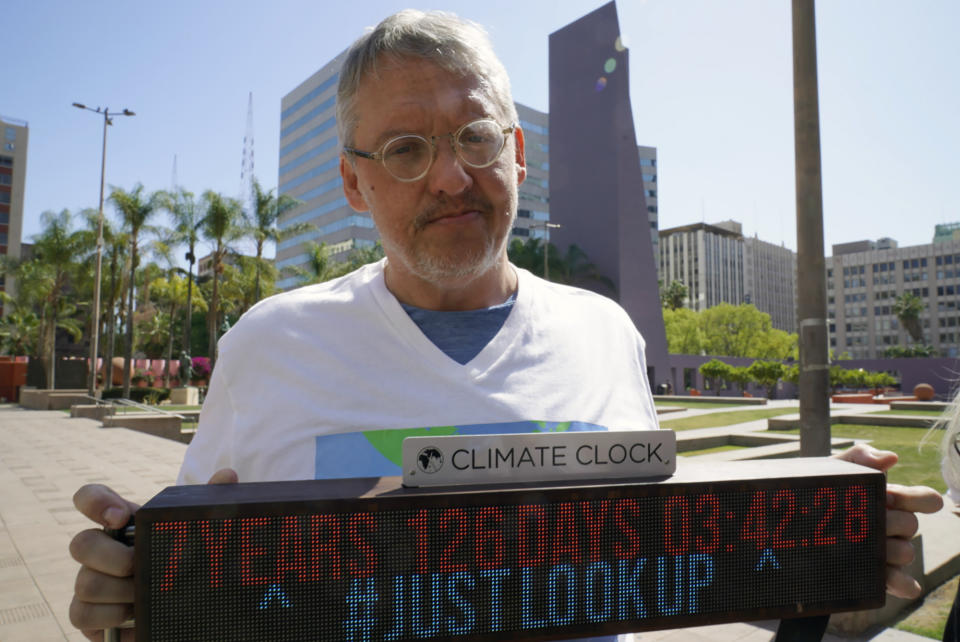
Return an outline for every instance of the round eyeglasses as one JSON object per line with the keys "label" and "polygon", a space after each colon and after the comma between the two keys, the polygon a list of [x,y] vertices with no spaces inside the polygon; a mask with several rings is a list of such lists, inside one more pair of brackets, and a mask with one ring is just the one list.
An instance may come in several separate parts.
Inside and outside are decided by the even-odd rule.
{"label": "round eyeglasses", "polygon": [[516,125],[504,127],[492,119],[481,119],[465,124],[454,132],[428,138],[414,134],[407,134],[391,138],[376,152],[368,152],[345,146],[343,151],[361,158],[381,161],[385,169],[396,179],[403,182],[417,181],[427,174],[436,156],[436,142],[438,138],[449,137],[452,148],[461,162],[470,167],[480,169],[492,165],[499,157],[505,146],[508,135],[514,132]]}

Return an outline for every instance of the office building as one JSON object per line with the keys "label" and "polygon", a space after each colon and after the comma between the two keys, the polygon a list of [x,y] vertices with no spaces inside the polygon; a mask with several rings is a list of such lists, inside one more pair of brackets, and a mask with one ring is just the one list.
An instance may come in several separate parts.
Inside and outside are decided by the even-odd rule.
{"label": "office building", "polygon": [[937,227],[933,244],[900,248],[894,240],[864,241],[834,245],[831,256],[826,259],[829,346],[836,354],[847,353],[853,358],[882,358],[890,347],[915,345],[900,323],[893,309],[897,297],[908,291],[921,298],[925,307],[920,316],[924,345],[932,346],[940,356],[960,357],[960,239],[953,238],[952,229],[960,229],[959,224]]}
{"label": "office building", "polygon": [[754,305],[761,311],[770,315],[772,327],[792,333],[797,332],[796,318],[797,314],[796,286],[797,280],[797,262],[796,253],[782,245],[777,245],[761,240],[755,236],[743,239],[744,247],[743,257],[744,273],[743,283],[744,291],[743,301]]}
{"label": "office building", "polygon": [[688,308],[698,311],[726,302],[736,305],[744,302],[744,248],[742,231],[739,223],[729,221],[717,224],[698,223],[659,231],[660,278],[665,285],[675,281],[682,281],[688,288]]}
{"label": "office building", "polygon": [[[344,196],[338,166],[341,145],[337,136],[335,106],[339,71],[347,52],[342,52],[282,99],[278,193],[292,196],[302,202],[298,207],[286,213],[278,223],[282,230],[299,223],[311,224],[313,228],[280,241],[277,246],[277,267],[282,273],[277,285],[282,290],[298,285],[297,277],[282,274],[285,268],[303,265],[307,261],[306,242],[325,243],[333,260],[344,260],[354,248],[372,246],[380,237],[368,212],[358,213],[351,209]],[[525,182],[520,186],[517,219],[513,232],[513,238],[548,238],[549,204],[549,127],[547,114],[519,104],[517,110],[524,132],[528,173]]]}
{"label": "office building", "polygon": [[755,238],[743,238],[741,223],[734,221],[726,221],[710,225],[702,223],[660,230],[660,274],[664,285],[681,280],[688,288],[688,308],[699,311],[725,302],[735,305],[749,303],[771,316],[772,327],[789,332],[796,332],[796,254],[791,250]]}
{"label": "office building", "polygon": [[[658,172],[657,157],[657,148],[648,146],[638,146],[638,153],[646,207],[650,229],[650,235],[653,246],[653,255],[656,259],[659,255],[658,199],[657,176]],[[658,270],[659,270],[659,260],[654,260]]]}
{"label": "office building", "polygon": [[[0,130],[3,134],[0,138],[0,255],[5,255],[15,258],[20,258],[28,142],[29,129],[26,121],[18,119],[0,116]],[[15,286],[12,277],[5,278],[0,274],[0,289],[13,293]]]}
{"label": "office building", "polygon": [[547,225],[550,219],[549,150],[549,120],[547,114],[521,104],[515,103],[525,140],[525,157],[527,168],[527,177],[519,187],[517,217],[513,231],[513,237],[522,239],[531,238],[549,239],[550,235]]}

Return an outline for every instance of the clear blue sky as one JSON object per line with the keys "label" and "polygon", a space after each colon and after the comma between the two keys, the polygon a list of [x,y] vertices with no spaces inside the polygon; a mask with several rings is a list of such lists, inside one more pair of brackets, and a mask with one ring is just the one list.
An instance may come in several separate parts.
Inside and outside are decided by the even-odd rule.
{"label": "clear blue sky", "polygon": [[[117,3],[56,0],[3,0],[5,62],[0,83],[0,114],[29,121],[30,132],[24,240],[38,232],[40,212],[97,206],[102,122],[97,115],[71,108],[71,102],[136,111],[135,118],[119,118],[108,134],[107,183],[129,189],[139,180],[150,190],[170,187],[175,154],[180,184],[198,193],[208,189],[237,195],[248,92],[254,92],[255,170],[263,185],[276,186],[280,99],[373,24],[409,3],[381,0],[355,2],[218,0]],[[701,221],[740,220],[746,234],[796,248],[790,0],[621,0],[618,4],[622,34],[630,50],[631,88],[638,143],[658,147],[660,229]],[[960,221],[960,162],[960,37],[960,1],[822,0],[816,5],[826,246],[865,238],[894,237],[903,246],[930,243],[935,223]],[[547,109],[548,34],[603,4],[603,0],[435,1],[417,8],[450,10],[485,25],[512,79],[515,100],[538,109]]]}

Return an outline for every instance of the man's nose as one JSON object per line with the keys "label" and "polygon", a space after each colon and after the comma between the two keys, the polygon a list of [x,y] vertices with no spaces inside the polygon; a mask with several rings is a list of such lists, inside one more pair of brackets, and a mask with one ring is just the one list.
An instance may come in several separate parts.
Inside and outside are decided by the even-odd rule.
{"label": "man's nose", "polygon": [[468,170],[456,151],[455,143],[451,134],[446,134],[435,139],[435,158],[427,176],[430,189],[435,192],[441,192],[452,195],[461,193],[472,185],[473,179]]}

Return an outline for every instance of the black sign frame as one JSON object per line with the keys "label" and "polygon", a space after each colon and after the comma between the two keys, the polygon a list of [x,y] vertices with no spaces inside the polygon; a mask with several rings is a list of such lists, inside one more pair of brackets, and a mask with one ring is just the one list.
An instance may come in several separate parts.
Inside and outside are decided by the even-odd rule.
{"label": "black sign frame", "polygon": [[403,488],[398,477],[168,487],[136,513],[135,560],[137,640],[156,640],[150,594],[163,579],[151,575],[152,531],[156,524],[328,514],[377,513],[387,511],[468,508],[494,505],[509,506],[639,498],[704,497],[719,493],[753,495],[759,492],[774,494],[795,490],[865,488],[870,501],[869,537],[864,537],[864,558],[871,560],[869,586],[859,587],[859,594],[848,598],[727,611],[722,613],[672,615],[622,621],[518,631],[496,631],[433,637],[429,639],[497,640],[522,639],[562,639],[760,619],[803,617],[883,606],[885,594],[885,474],[839,460],[821,458],[749,462],[707,463],[684,461],[673,477],[652,479],[540,484],[489,485],[448,488]]}

